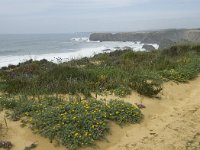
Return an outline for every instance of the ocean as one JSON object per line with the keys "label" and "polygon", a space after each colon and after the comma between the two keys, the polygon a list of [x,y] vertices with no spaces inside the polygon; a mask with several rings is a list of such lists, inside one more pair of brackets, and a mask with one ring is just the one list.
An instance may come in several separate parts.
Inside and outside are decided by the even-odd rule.
{"label": "ocean", "polygon": [[[90,57],[96,54],[100,53],[113,51],[117,49],[123,49],[129,47],[136,51],[146,50],[142,48],[144,44],[139,42],[106,42],[90,41],[89,39],[90,33],[72,33],[68,34],[5,34],[0,35],[0,67],[7,66],[11,64],[16,65],[17,63],[26,61],[30,59],[37,60],[46,59],[53,62],[58,63],[62,60],[62,62],[71,60],[72,59],[78,59],[84,57]],[[157,49],[159,46],[156,44],[151,44]]]}

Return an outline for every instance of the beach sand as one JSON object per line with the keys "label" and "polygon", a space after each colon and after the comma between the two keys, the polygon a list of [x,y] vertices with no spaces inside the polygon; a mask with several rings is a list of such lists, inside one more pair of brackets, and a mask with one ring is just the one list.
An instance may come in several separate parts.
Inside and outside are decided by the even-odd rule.
{"label": "beach sand", "polygon": [[[122,127],[110,122],[111,130],[111,134],[107,135],[107,140],[98,141],[95,149],[102,150],[186,150],[187,143],[190,141],[194,141],[188,149],[192,148],[192,146],[199,147],[198,142],[200,142],[200,135],[197,134],[200,133],[200,76],[194,80],[186,84],[177,84],[173,82],[168,82],[163,85],[163,90],[160,95],[160,98],[149,98],[141,96],[136,93],[133,93],[125,98],[122,98],[133,104],[141,102],[147,107],[141,111],[143,111],[145,118],[140,124],[130,125]],[[0,135],[0,139],[6,139],[10,141],[14,144],[13,150],[23,150],[25,146],[29,145],[35,142],[39,145],[35,150],[62,150],[67,149],[62,146],[55,147],[55,143],[51,144],[48,139],[46,139],[38,135],[33,134],[31,130],[27,128],[20,128],[20,122],[14,122],[7,120],[8,124],[8,130],[3,133],[5,135]],[[3,112],[0,112],[0,121],[3,122]],[[95,148],[81,148],[84,150],[91,150]],[[115,98],[112,96],[107,96],[106,99]]]}

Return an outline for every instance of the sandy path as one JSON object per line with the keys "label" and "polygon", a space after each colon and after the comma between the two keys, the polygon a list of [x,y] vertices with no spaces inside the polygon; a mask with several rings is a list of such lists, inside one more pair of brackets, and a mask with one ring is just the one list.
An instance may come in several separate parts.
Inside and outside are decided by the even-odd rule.
{"label": "sandy path", "polygon": [[[192,143],[189,150],[194,146],[200,149],[198,142],[200,142],[200,136],[196,133],[200,133],[200,76],[198,78],[188,84],[176,84],[171,82],[164,84],[164,89],[160,96],[160,99],[152,99],[140,96],[134,93],[126,98],[126,101],[133,103],[141,101],[144,103],[147,108],[143,110],[145,116],[144,121],[140,124],[134,125],[130,125],[122,128],[115,124],[111,122],[111,134],[107,136],[108,142],[104,141],[97,142],[97,146],[96,149],[103,150],[185,150],[187,142],[191,140],[196,141],[196,143]],[[64,150],[64,147],[55,147],[54,144],[50,144],[48,140],[44,138],[37,135],[32,134],[31,130],[26,128],[21,128],[19,123],[8,121],[9,129],[5,137],[1,136],[0,138],[7,139],[13,142],[16,146],[12,150],[22,150],[28,144],[32,142],[37,142],[38,146],[35,150],[46,150],[44,149],[53,150]],[[91,150],[94,148],[86,148],[83,150]],[[113,98],[112,96],[108,96],[107,99]],[[0,117],[3,115],[0,113]]]}
{"label": "sandy path", "polygon": [[194,146],[193,150],[200,150],[200,136],[197,134],[200,133],[200,76],[189,84],[181,84],[177,85],[173,83],[166,83],[164,89],[163,94],[161,99],[161,103],[154,101],[154,109],[156,110],[151,110],[151,104],[145,98],[143,102],[146,104],[147,108],[144,112],[145,118],[143,122],[139,125],[128,127],[124,129],[125,134],[120,139],[118,143],[106,149],[111,150],[185,150],[188,142],[192,140],[197,143],[193,143],[187,148],[192,150],[192,146]]}

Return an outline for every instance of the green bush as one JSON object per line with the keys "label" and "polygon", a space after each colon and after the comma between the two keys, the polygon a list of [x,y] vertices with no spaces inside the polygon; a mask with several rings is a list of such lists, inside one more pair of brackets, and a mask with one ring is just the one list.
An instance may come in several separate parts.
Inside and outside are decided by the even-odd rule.
{"label": "green bush", "polygon": [[128,87],[120,86],[120,87],[115,89],[114,92],[115,95],[121,97],[125,97],[125,96],[130,94],[131,93],[131,89]]}
{"label": "green bush", "polygon": [[[132,88],[136,90],[136,91],[142,95],[148,96],[151,97],[157,95],[162,89],[161,85],[162,81],[157,76],[157,80],[155,77],[142,75],[136,75],[134,76],[133,76],[130,83]],[[150,72],[149,73],[150,75]]]}
{"label": "green bush", "polygon": [[5,91],[6,87],[7,87],[7,84],[3,82],[0,82],[0,91]]}
{"label": "green bush", "polygon": [[10,109],[14,109],[17,105],[17,104],[16,100],[12,99],[13,98],[8,99],[4,97],[0,97],[0,108]]}
{"label": "green bush", "polygon": [[116,122],[121,125],[123,124],[132,123],[138,123],[142,120],[143,116],[140,110],[134,106],[129,103],[125,103],[124,101],[115,100],[111,100],[107,105],[107,114],[109,119]]}
{"label": "green bush", "polygon": [[193,58],[193,61],[191,62],[186,63],[188,64],[178,66],[174,69],[166,70],[161,71],[160,74],[163,77],[169,79],[167,80],[171,80],[179,82],[186,82],[196,77],[200,71],[200,59]]}
{"label": "green bush", "polygon": [[72,102],[72,101],[65,104],[55,107],[49,108],[45,110],[44,109],[37,111],[39,112],[35,115],[32,123],[34,128],[37,129],[40,134],[53,140],[54,139],[58,140],[61,143],[71,149],[74,149],[85,145],[89,145],[93,144],[94,140],[97,140],[104,137],[105,133],[108,132],[107,121],[105,120],[107,116],[106,117],[106,112],[104,110],[104,106],[101,105],[103,104],[96,101],[86,102],[82,101],[80,102],[76,101]]}
{"label": "green bush", "polygon": [[145,95],[151,97],[157,95],[162,89],[159,83],[157,82],[152,81],[148,82],[148,81],[143,80],[141,81],[136,83],[135,85],[136,91],[142,95]]}

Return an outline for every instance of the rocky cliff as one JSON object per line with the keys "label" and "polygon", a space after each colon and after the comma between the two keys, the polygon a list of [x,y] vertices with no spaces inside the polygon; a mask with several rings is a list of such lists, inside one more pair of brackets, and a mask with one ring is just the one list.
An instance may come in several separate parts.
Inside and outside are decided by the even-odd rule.
{"label": "rocky cliff", "polygon": [[93,41],[132,41],[137,42],[135,41],[140,41],[143,43],[154,43],[158,44],[161,48],[164,48],[171,45],[175,43],[190,42],[200,42],[200,30],[196,29],[182,29],[178,30],[174,29],[175,30],[165,30],[146,32],[136,32],[118,33],[113,34],[111,33],[92,33],[90,36],[90,40]]}

